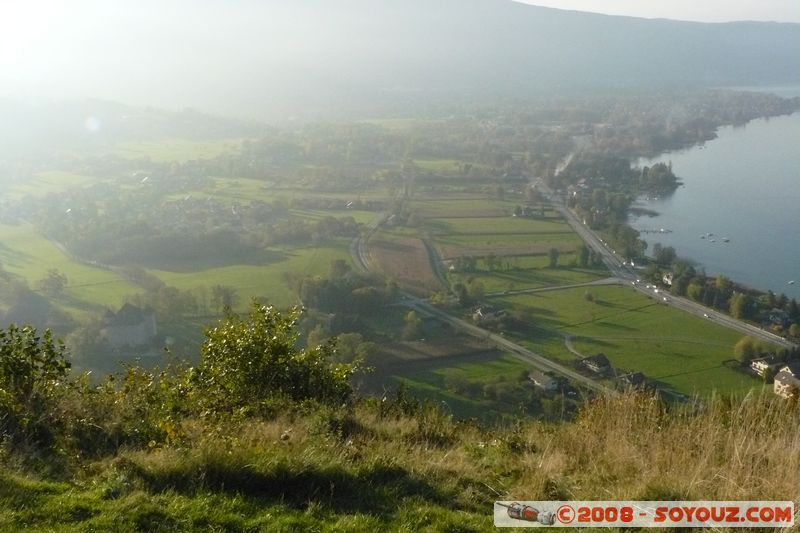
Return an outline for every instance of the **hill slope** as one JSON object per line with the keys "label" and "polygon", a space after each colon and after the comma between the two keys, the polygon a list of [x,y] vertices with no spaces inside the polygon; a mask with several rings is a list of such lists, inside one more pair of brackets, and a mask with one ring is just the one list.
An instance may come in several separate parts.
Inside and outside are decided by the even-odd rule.
{"label": "hill slope", "polygon": [[186,435],[179,445],[121,452],[116,458],[84,462],[72,481],[47,481],[0,466],[0,529],[18,531],[36,530],[81,531],[484,531],[492,528],[492,502],[497,499],[542,500],[604,500],[627,499],[654,500],[795,500],[800,499],[800,455],[796,453],[800,431],[796,408],[785,402],[750,399],[738,407],[718,401],[699,414],[667,413],[652,399],[630,396],[589,406],[575,422],[551,425],[528,421],[515,428],[485,428],[455,422],[433,409],[411,411],[391,401],[362,404],[353,412],[325,409],[312,413],[291,409],[271,420],[247,419],[214,425],[185,421]]}
{"label": "hill slope", "polygon": [[800,25],[750,22],[711,24],[619,17],[542,8],[504,0],[302,0],[287,2],[198,3],[187,0],[171,1],[169,10],[153,0],[145,0],[125,9],[74,11],[61,32],[42,43],[33,59],[50,68],[35,80],[21,72],[0,72],[3,87],[51,88],[72,94],[181,109],[187,106],[251,118],[286,117],[322,110],[329,114],[344,109],[362,109],[364,105],[423,101],[508,95],[515,97],[571,91],[641,87],[703,86],[796,83],[800,80],[796,59],[800,44]]}
{"label": "hill slope", "polygon": [[[268,87],[265,79],[260,81],[266,91],[277,91],[278,99],[272,103],[356,106],[369,102],[379,104],[496,96],[520,97],[613,89],[775,84],[800,82],[796,59],[800,44],[800,24],[748,22],[717,24],[642,19],[566,11],[520,4],[509,0],[347,0],[331,6],[315,0],[293,2],[295,11],[284,21],[303,46],[267,38],[267,47],[279,46],[293,66],[283,69],[268,55],[254,57],[254,63],[270,74]],[[248,95],[253,108],[263,109],[264,102]]]}

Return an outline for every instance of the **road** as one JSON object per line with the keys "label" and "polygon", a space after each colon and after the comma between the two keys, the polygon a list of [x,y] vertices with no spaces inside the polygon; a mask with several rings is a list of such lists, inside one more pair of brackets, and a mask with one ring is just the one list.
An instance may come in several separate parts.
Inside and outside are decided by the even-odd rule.
{"label": "road", "polygon": [[760,339],[790,349],[797,348],[796,344],[753,325],[739,320],[685,298],[676,296],[663,294],[651,285],[640,282],[640,275],[631,267],[623,265],[623,260],[598,237],[596,233],[583,224],[572,211],[564,206],[562,202],[541,180],[537,180],[537,186],[586,244],[596,252],[601,254],[603,261],[614,277],[618,278],[622,283],[630,285],[641,293],[659,300],[663,304],[670,306],[706,319],[719,325],[724,326],[755,338]]}
{"label": "road", "polygon": [[467,321],[451,315],[438,309],[425,301],[405,294],[404,305],[424,315],[435,317],[441,321],[472,336],[483,339],[508,352],[519,359],[530,364],[544,371],[551,371],[566,377],[575,382],[579,383],[596,392],[608,395],[617,395],[616,391],[584,375],[533,352],[506,338],[479,327]]}
{"label": "road", "polygon": [[352,240],[350,246],[350,253],[356,267],[360,272],[369,272],[369,256],[367,250],[366,244],[371,236],[375,233],[380,226],[388,217],[388,213],[384,212],[380,212],[372,221],[366,225],[365,230]]}
{"label": "road", "polygon": [[[541,370],[554,372],[583,385],[596,392],[608,395],[616,395],[616,391],[594,380],[560,364],[556,363],[501,336],[479,327],[467,321],[443,312],[426,302],[409,294],[404,294],[402,305],[411,308],[424,315],[434,317],[472,336],[486,340],[503,349],[519,359]],[[365,244],[387,217],[387,213],[381,213],[371,221],[360,235],[352,240],[350,246],[350,252],[356,266],[361,272],[369,272],[369,259]],[[433,267],[439,276],[444,277],[441,271],[441,263],[431,246],[426,242]],[[513,291],[514,295],[523,291]],[[608,282],[608,280],[599,280],[599,282]]]}

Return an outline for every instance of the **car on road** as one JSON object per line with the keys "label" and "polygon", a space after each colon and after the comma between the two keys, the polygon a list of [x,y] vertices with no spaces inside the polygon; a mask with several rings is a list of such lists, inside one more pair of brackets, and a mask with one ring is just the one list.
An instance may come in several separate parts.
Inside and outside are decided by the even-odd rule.
{"label": "car on road", "polygon": [[705,313],[702,315],[706,318],[709,318],[709,315],[706,313]]}

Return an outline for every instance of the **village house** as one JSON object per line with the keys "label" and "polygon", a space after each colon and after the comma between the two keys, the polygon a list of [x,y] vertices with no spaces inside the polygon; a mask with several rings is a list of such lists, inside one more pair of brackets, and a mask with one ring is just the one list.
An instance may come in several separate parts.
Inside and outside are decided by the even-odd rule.
{"label": "village house", "polygon": [[770,322],[774,325],[782,327],[786,327],[790,321],[790,317],[788,313],[784,310],[775,308],[770,311],[768,317]]}
{"label": "village house", "polygon": [[793,360],[788,362],[779,368],[779,372],[785,371],[791,373],[795,378],[800,378],[800,360]]}
{"label": "village house", "polygon": [[670,272],[663,274],[662,279],[663,283],[668,286],[672,286],[674,278],[674,274]]}
{"label": "village house", "polygon": [[477,324],[482,325],[493,324],[498,322],[506,316],[506,311],[502,309],[498,310],[488,306],[481,306],[472,314],[473,321]]}
{"label": "village house", "polygon": [[538,370],[534,370],[529,373],[529,378],[534,384],[547,392],[552,392],[557,391],[560,385],[558,380]]}
{"label": "village house", "polygon": [[773,389],[775,394],[784,398],[789,398],[800,393],[800,379],[797,374],[793,374],[790,370],[782,370],[774,377]]}
{"label": "village house", "polygon": [[640,372],[631,372],[623,375],[618,378],[618,383],[621,389],[647,390],[648,386],[648,382],[644,374]]}
{"label": "village house", "polygon": [[761,377],[764,377],[768,372],[777,371],[786,363],[774,355],[762,358],[751,360],[750,368]]}
{"label": "village house", "polygon": [[602,352],[593,356],[587,357],[581,360],[581,364],[592,372],[596,374],[602,375],[607,373],[611,370],[611,366],[610,362]]}
{"label": "village house", "polygon": [[109,310],[104,317],[104,324],[100,334],[113,347],[117,348],[126,346],[133,347],[148,344],[157,334],[155,313],[151,308],[142,309],[127,302],[115,313]]}

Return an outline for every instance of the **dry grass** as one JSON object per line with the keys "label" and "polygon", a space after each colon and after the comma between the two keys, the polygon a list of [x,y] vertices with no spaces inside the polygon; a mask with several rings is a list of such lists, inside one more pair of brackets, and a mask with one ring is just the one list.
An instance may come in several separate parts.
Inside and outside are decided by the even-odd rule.
{"label": "dry grass", "polygon": [[403,288],[415,294],[425,296],[432,292],[442,290],[443,287],[433,271],[427,251],[422,240],[418,238],[383,234],[379,235],[369,240],[368,247],[370,259],[376,263],[377,268],[389,278],[396,281]]}
{"label": "dry grass", "polygon": [[491,503],[498,499],[549,500],[639,499],[644,500],[800,500],[800,407],[795,403],[751,396],[736,404],[717,398],[701,409],[669,412],[653,398],[631,395],[594,402],[573,422],[549,424],[527,420],[513,427],[483,427],[470,423],[459,423],[434,408],[409,409],[406,404],[376,401],[360,403],[355,409],[293,409],[271,420],[245,418],[217,423],[184,421],[185,440],[173,447],[123,452],[115,458],[86,465],[79,482],[57,484],[28,480],[0,471],[0,526],[10,530],[24,526],[50,530],[132,530],[155,520],[175,528],[251,531],[256,523],[273,530],[308,530],[309,526],[332,531],[482,531],[491,529]]}
{"label": "dry grass", "polygon": [[649,398],[630,396],[624,398],[602,401],[587,408],[575,423],[560,426],[552,433],[534,425],[525,433],[528,441],[542,449],[528,460],[545,468],[526,469],[521,477],[508,487],[508,493],[520,498],[532,487],[541,487],[553,479],[568,498],[591,499],[695,499],[722,500],[765,499],[800,499],[800,410],[781,400],[749,396],[736,406],[718,398],[698,412],[666,413],[658,402]]}
{"label": "dry grass", "polygon": [[318,466],[338,464],[357,472],[365,465],[388,460],[394,467],[428,483],[468,510],[492,500],[498,494],[507,499],[688,499],[729,500],[759,499],[800,500],[800,408],[786,401],[750,396],[735,405],[717,398],[701,409],[668,412],[656,399],[633,395],[598,401],[586,408],[575,422],[556,424],[528,421],[515,428],[489,428],[455,422],[443,414],[429,410],[412,416],[381,413],[380,408],[360,406],[342,432],[340,414],[321,414],[253,423],[237,430],[235,443],[216,434],[199,436],[197,441],[182,451],[144,452],[135,457],[155,469],[180,463],[176,456],[201,454],[207,457],[208,450],[222,449],[221,456],[244,454],[255,471],[282,458]]}

